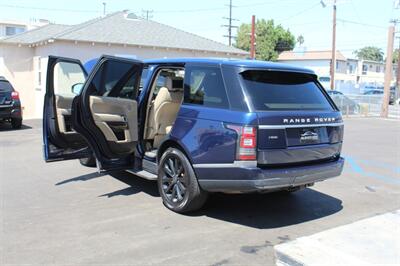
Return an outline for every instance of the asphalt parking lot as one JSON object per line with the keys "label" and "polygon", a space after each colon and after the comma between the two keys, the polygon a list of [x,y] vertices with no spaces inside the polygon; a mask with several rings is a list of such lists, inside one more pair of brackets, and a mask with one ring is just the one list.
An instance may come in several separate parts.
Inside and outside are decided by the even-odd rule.
{"label": "asphalt parking lot", "polygon": [[203,210],[190,215],[179,215],[167,210],[162,204],[154,182],[144,180],[124,172],[107,175],[98,175],[95,169],[82,167],[77,160],[45,164],[42,158],[41,135],[41,122],[37,120],[26,120],[23,129],[15,131],[5,125],[0,124],[0,212],[1,222],[0,241],[1,265],[14,264],[41,265],[45,264],[148,265],[274,265],[274,245],[329,229],[400,208],[400,121],[369,118],[350,118],[345,121],[345,140],[343,154],[347,161],[343,175],[291,195],[271,194],[233,195],[213,195]]}

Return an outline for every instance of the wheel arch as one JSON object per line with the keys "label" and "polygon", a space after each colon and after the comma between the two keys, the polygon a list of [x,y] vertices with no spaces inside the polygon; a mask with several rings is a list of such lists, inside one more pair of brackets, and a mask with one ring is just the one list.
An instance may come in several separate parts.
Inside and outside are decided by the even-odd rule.
{"label": "wheel arch", "polygon": [[158,149],[157,154],[157,161],[158,163],[162,155],[168,148],[172,147],[178,149],[182,152],[184,153],[184,154],[188,159],[191,164],[194,164],[192,163],[192,159],[189,155],[189,154],[183,146],[183,145],[178,142],[178,141],[171,139],[167,139],[162,143]]}

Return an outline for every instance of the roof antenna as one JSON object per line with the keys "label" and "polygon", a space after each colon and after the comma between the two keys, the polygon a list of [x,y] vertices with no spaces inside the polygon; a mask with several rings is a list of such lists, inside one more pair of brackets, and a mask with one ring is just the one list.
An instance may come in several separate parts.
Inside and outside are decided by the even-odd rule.
{"label": "roof antenna", "polygon": [[106,14],[106,2],[102,2],[103,6],[103,16],[107,15]]}

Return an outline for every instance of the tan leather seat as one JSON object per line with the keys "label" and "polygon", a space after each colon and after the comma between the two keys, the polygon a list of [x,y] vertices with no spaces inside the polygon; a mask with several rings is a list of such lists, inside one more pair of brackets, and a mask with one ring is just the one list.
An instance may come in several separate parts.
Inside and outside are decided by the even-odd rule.
{"label": "tan leather seat", "polygon": [[157,148],[164,137],[169,134],[176,119],[181,104],[183,99],[183,80],[180,78],[167,78],[166,87],[162,87],[159,91],[156,97],[150,110],[148,120],[149,124],[148,139],[154,139],[153,147]]}

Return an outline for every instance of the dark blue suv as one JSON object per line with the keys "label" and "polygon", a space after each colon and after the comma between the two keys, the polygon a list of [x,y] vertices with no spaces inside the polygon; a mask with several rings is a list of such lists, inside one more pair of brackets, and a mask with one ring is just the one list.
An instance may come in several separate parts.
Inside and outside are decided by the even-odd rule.
{"label": "dark blue suv", "polygon": [[278,191],[293,191],[312,185],[316,182],[341,175],[344,159],[340,157],[343,135],[343,123],[340,111],[319,83],[315,74],[310,70],[286,65],[260,61],[217,59],[166,59],[141,61],[103,55],[88,75],[78,60],[49,56],[43,125],[44,156],[47,162],[71,159],[80,159],[82,164],[89,166],[97,165],[99,171],[127,170],[147,179],[157,180],[159,191],[165,206],[174,211],[182,213],[199,209],[205,202],[209,192],[240,193]]}

